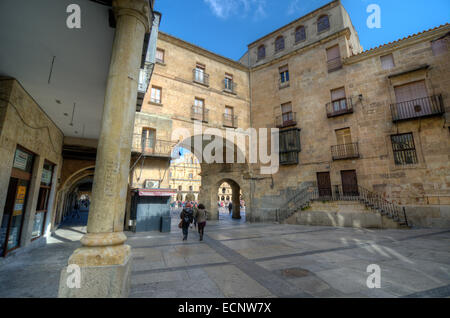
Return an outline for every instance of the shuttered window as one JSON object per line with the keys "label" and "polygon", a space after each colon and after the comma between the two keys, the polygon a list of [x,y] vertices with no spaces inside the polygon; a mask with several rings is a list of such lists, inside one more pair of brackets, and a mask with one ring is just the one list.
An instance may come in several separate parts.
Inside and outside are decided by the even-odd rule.
{"label": "shuttered window", "polygon": [[340,58],[340,54],[339,45],[337,45],[328,49],[327,50],[327,60],[330,61],[334,60],[338,58]]}
{"label": "shuttered window", "polygon": [[394,159],[396,165],[403,165],[416,164],[418,163],[416,151],[413,137],[412,133],[403,134],[395,135],[391,136],[391,140],[393,149]]}
{"label": "shuttered window", "polygon": [[293,164],[298,164],[298,154],[301,150],[300,139],[300,129],[290,129],[288,130],[283,130],[279,132],[279,146],[280,160],[280,164],[284,165]]}
{"label": "shuttered window", "polygon": [[352,140],[350,128],[347,128],[338,130],[335,131],[336,135],[337,143],[338,145],[351,144],[352,142]]}
{"label": "shuttered window", "polygon": [[392,54],[387,54],[389,55],[382,56],[380,57],[381,63],[381,65],[384,70],[388,70],[394,68],[395,66],[394,59]]}
{"label": "shuttered window", "polygon": [[279,68],[280,78],[280,83],[282,84],[288,82],[289,82],[289,72],[287,64],[286,66],[281,67]]}

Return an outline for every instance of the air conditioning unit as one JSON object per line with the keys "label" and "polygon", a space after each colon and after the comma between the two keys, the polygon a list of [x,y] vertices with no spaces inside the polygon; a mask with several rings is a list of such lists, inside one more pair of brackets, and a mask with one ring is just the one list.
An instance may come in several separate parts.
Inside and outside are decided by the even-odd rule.
{"label": "air conditioning unit", "polygon": [[144,189],[159,189],[160,187],[160,183],[159,181],[151,180],[145,180],[144,185]]}

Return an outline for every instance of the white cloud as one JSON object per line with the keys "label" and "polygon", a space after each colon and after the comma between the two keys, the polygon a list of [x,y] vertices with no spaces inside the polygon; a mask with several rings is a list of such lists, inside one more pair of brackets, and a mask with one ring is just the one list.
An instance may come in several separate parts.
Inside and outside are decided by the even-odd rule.
{"label": "white cloud", "polygon": [[321,2],[326,3],[326,1],[318,0],[291,0],[288,7],[287,11],[287,15],[296,15],[298,16],[306,13],[312,10],[319,5],[320,5]]}
{"label": "white cloud", "polygon": [[266,16],[265,8],[266,4],[266,0],[204,0],[205,3],[208,4],[213,13],[218,17],[222,19],[226,19],[233,15],[241,17],[247,17],[249,13],[252,13],[254,21],[255,20],[262,18]]}

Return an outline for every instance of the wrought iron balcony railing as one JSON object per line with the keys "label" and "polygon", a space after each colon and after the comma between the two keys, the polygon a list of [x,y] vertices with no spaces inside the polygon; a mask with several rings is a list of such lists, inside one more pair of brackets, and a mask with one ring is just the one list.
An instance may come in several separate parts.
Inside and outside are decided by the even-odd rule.
{"label": "wrought iron balcony railing", "polygon": [[191,107],[191,119],[194,120],[198,120],[204,122],[208,122],[209,116],[209,109],[207,109],[203,106],[195,106],[195,105]]}
{"label": "wrought iron balcony railing", "polygon": [[223,125],[224,127],[237,128],[238,126],[238,116],[229,114],[223,114]]}
{"label": "wrought iron balcony railing", "polygon": [[275,126],[278,128],[282,128],[286,127],[293,126],[297,125],[296,118],[296,112],[287,112],[275,118]]}
{"label": "wrought iron balcony railing", "polygon": [[332,159],[335,160],[350,159],[355,158],[359,158],[360,156],[358,147],[358,143],[347,143],[349,144],[344,144],[333,146],[331,148]]}
{"label": "wrought iron balcony railing", "polygon": [[329,118],[338,116],[346,114],[353,113],[353,109],[352,100],[351,98],[342,98],[344,99],[337,100],[326,104],[327,117]]}
{"label": "wrought iron balcony railing", "polygon": [[443,102],[442,95],[433,95],[426,97],[412,100],[393,104],[390,105],[392,116],[393,122],[412,119],[427,117],[441,115],[445,113],[445,110]]}
{"label": "wrought iron balcony railing", "polygon": [[142,134],[134,134],[132,142],[132,152],[142,154],[146,156],[161,157],[167,158],[171,158],[171,154],[172,150],[176,143],[169,141],[155,139],[143,136]]}
{"label": "wrought iron balcony railing", "polygon": [[233,81],[231,81],[226,79],[223,81],[224,87],[223,91],[231,93],[236,94],[237,84]]}
{"label": "wrought iron balcony railing", "polygon": [[329,74],[331,72],[336,71],[342,68],[342,62],[341,57],[339,57],[327,61],[328,69]]}
{"label": "wrought iron balcony railing", "polygon": [[200,84],[204,85],[209,86],[209,74],[208,74],[201,70],[197,69],[193,69],[193,81]]}

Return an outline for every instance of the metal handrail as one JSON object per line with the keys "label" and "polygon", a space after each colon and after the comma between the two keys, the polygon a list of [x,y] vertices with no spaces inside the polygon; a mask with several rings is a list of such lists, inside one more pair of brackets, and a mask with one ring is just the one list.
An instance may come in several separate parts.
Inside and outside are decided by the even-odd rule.
{"label": "metal handrail", "polygon": [[395,103],[390,105],[392,117],[393,122],[410,119],[444,114],[445,112],[442,96],[441,94],[437,95],[434,95],[403,102]]}
{"label": "metal handrail", "polygon": [[[228,82],[225,78],[223,81],[223,83],[224,91],[234,93],[234,94],[236,93],[237,85],[233,80],[229,81]],[[227,86],[231,86],[232,87],[227,87]]]}
{"label": "metal handrail", "polygon": [[275,125],[277,128],[281,128],[290,126],[294,126],[297,124],[296,119],[296,112],[287,112],[283,114],[276,117],[275,121]]}
{"label": "metal handrail", "polygon": [[[352,99],[350,98],[344,98],[342,99],[333,101],[326,104],[326,108],[327,116],[328,118],[342,115],[350,113],[353,113],[353,108]],[[339,109],[336,110],[334,107],[335,103],[339,103]],[[345,107],[341,107],[343,106],[343,101],[345,101]]]}
{"label": "metal handrail", "polygon": [[206,73],[197,69],[193,69],[193,80],[194,82],[209,86],[209,74]]}
{"label": "metal handrail", "polygon": [[403,224],[409,227],[405,207],[401,206],[389,201],[377,193],[370,191],[363,187],[357,186],[352,189],[347,189],[344,191],[342,185],[334,185],[330,196],[320,196],[318,187],[313,187],[300,190],[293,195],[282,207],[276,210],[276,221],[280,222],[288,218],[296,212],[303,208],[310,206],[311,201],[318,200],[349,201],[359,201],[369,208],[378,212],[382,215],[386,216],[401,224]]}
{"label": "metal handrail", "polygon": [[171,157],[172,150],[176,143],[169,141],[158,139],[153,139],[146,137],[141,134],[133,134],[131,151],[136,153],[140,153],[146,156],[169,157]]}
{"label": "metal handrail", "polygon": [[209,116],[209,109],[205,108],[205,106],[199,106],[193,105],[191,108],[191,119],[194,120],[199,120],[204,122],[208,122]]}
{"label": "metal handrail", "polygon": [[334,160],[348,159],[355,158],[359,158],[360,154],[359,153],[358,141],[354,143],[341,144],[339,145],[331,146],[331,152],[333,161]]}
{"label": "metal handrail", "polygon": [[223,125],[227,127],[237,128],[238,116],[236,115],[227,114],[223,114]]}

